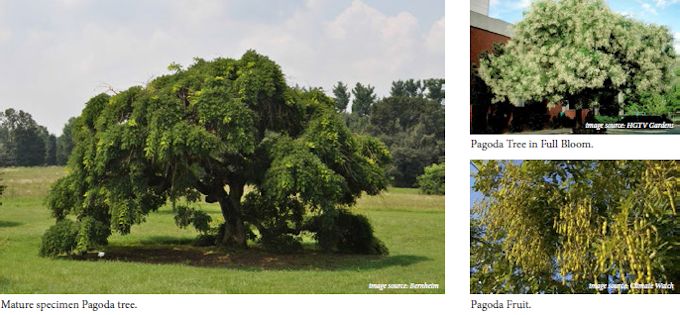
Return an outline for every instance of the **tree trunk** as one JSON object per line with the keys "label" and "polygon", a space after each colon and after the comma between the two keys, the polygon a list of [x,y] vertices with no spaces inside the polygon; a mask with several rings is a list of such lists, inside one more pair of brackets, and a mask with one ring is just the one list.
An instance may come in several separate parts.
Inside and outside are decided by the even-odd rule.
{"label": "tree trunk", "polygon": [[246,232],[241,211],[241,198],[243,194],[244,185],[230,185],[230,190],[229,194],[225,195],[220,198],[219,202],[225,222],[224,229],[224,236],[220,243],[227,247],[239,249],[243,249],[247,248],[246,239]]}

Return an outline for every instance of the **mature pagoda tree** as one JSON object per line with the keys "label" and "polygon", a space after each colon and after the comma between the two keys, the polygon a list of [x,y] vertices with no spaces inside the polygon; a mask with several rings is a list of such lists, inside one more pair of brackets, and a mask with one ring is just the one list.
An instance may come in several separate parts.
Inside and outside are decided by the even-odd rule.
{"label": "mature pagoda tree", "polygon": [[515,25],[513,38],[498,52],[480,60],[479,74],[495,95],[494,102],[508,101],[518,103],[523,101],[550,102],[566,101],[576,108],[586,108],[597,102],[607,106],[617,101],[620,94],[627,102],[647,93],[662,93],[672,76],[671,68],[675,57],[672,34],[667,27],[647,24],[616,13],[609,9],[603,0],[535,0],[522,20]]}
{"label": "mature pagoda tree", "polygon": [[[347,210],[362,193],[376,194],[384,189],[387,181],[384,169],[389,160],[389,152],[383,144],[373,138],[352,134],[334,108],[334,101],[319,89],[288,88],[278,65],[264,56],[248,50],[240,59],[219,58],[209,62],[198,58],[187,70],[172,64],[173,73],[156,78],[145,87],[135,86],[111,96],[102,94],[91,99],[72,128],[75,145],[69,163],[70,173],[53,186],[47,202],[58,222],[54,231],[71,216],[76,216],[77,233],[70,233],[77,244],[54,250],[49,249],[50,230],[45,236],[43,253],[48,255],[74,251],[81,252],[95,245],[104,244],[112,232],[129,233],[133,225],[143,222],[146,216],[169,201],[175,210],[177,223],[181,226],[193,225],[204,232],[213,219],[194,206],[201,200],[219,204],[224,222],[218,234],[217,244],[235,248],[245,248],[249,237],[258,235],[261,241],[270,244],[297,245],[301,231],[311,231],[325,250],[383,253],[386,248],[372,235],[372,229],[364,217],[351,214]],[[362,228],[363,235],[351,235],[352,228]]]}
{"label": "mature pagoda tree", "polygon": [[[471,211],[471,247],[470,288],[473,293],[596,293],[588,284],[671,283],[680,278],[680,223],[678,215],[680,200],[680,162],[671,161],[475,161],[473,189],[479,194]],[[650,288],[632,288],[622,293],[678,293],[656,287]]]}

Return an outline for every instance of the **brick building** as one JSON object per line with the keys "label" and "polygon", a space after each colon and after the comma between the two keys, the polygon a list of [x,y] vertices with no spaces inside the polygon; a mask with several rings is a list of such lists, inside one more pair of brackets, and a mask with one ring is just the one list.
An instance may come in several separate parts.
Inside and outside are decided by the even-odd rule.
{"label": "brick building", "polygon": [[489,11],[489,0],[471,0],[470,7],[470,62],[477,65],[479,60],[480,53],[491,49],[494,43],[506,43],[512,36],[512,24],[488,16]]}
{"label": "brick building", "polygon": [[[497,127],[497,131],[504,132],[511,129],[518,130],[526,129],[525,125],[533,125],[527,128],[535,129],[557,124],[558,120],[563,119],[575,120],[578,115],[580,121],[584,121],[589,111],[584,109],[579,116],[576,111],[561,103],[555,104],[534,104],[528,108],[522,102],[517,104],[507,104],[500,106],[489,105],[486,110],[474,111],[471,105],[470,114],[471,122],[479,128],[493,124]],[[513,25],[502,20],[489,17],[489,0],[470,0],[470,59],[471,65],[478,66],[480,54],[485,51],[490,51],[495,43],[505,43],[513,37]],[[476,115],[481,115],[478,119],[474,119]]]}

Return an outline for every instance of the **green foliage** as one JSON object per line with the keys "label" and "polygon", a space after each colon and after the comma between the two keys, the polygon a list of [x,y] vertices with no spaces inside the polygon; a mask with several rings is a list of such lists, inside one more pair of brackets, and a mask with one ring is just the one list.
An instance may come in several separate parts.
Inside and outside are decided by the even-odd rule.
{"label": "green foliage", "polygon": [[409,79],[404,81],[403,80],[393,81],[390,92],[390,96],[395,97],[423,97],[426,86],[419,80]]}
{"label": "green foliage", "polygon": [[335,103],[335,107],[337,112],[345,112],[349,104],[350,98],[350,93],[346,85],[342,82],[338,81],[334,87],[332,91],[334,96]]}
{"label": "green foliage", "polygon": [[208,247],[218,245],[218,241],[217,234],[213,234],[207,233],[209,234],[199,234],[196,238],[193,243],[194,246],[203,247]]}
{"label": "green foliage", "polygon": [[62,134],[57,138],[56,155],[56,165],[66,165],[69,157],[74,146],[73,133],[74,133],[73,129],[76,124],[76,118],[72,116],[64,126],[62,130]]}
{"label": "green foliage", "polygon": [[615,123],[619,121],[620,119],[620,117],[616,116],[605,116],[599,115],[601,116],[595,116],[595,120],[600,123]]}
{"label": "green foliage", "polygon": [[660,94],[643,94],[639,99],[639,103],[633,103],[629,104],[625,110],[625,115],[664,115],[668,116],[672,111],[670,102],[666,95]]}
{"label": "green foliage", "polygon": [[350,130],[357,132],[371,135],[378,138],[387,145],[392,157],[392,163],[388,171],[392,184],[399,187],[411,187],[415,185],[417,176],[422,174],[425,166],[443,161],[444,155],[444,79],[412,80],[414,79],[394,81],[392,85],[391,96],[382,99],[372,104],[369,114],[364,116],[354,112],[345,115],[345,121]]}
{"label": "green foliage", "polygon": [[445,80],[432,78],[433,79],[419,80],[415,80],[413,79],[393,81],[390,92],[390,97],[403,97],[420,98],[425,97],[428,99],[443,105],[445,94],[444,88]]}
{"label": "green foliage", "polygon": [[445,83],[445,79],[441,78],[437,79],[436,77],[431,79],[427,79],[423,81],[423,86],[427,91],[425,95],[427,98],[443,105],[445,100],[445,91],[444,87]]}
{"label": "green foliage", "polygon": [[365,216],[342,211],[338,214],[335,232],[338,233],[338,241],[336,245],[339,252],[351,253],[372,254],[384,255],[388,254],[388,250],[384,243],[375,237],[373,229],[368,220]]}
{"label": "green foliage", "polygon": [[266,250],[277,253],[283,253],[287,254],[294,253],[298,253],[303,251],[303,248],[299,238],[289,234],[271,235],[273,234],[264,234],[261,239],[261,243]]}
{"label": "green foliage", "polygon": [[178,227],[183,228],[192,225],[195,229],[203,234],[207,234],[210,229],[210,225],[212,218],[207,214],[203,211],[198,210],[185,206],[174,206],[175,215],[174,219]]}
{"label": "green foliage", "polygon": [[168,70],[176,73],[181,72],[183,69],[181,65],[175,62],[172,62],[167,68]]}
{"label": "green foliage", "polygon": [[415,185],[417,176],[422,174],[426,166],[435,163],[443,162],[444,156],[445,129],[444,108],[440,103],[421,97],[389,97],[381,100],[374,105],[370,117],[369,133],[379,138],[389,147],[392,154],[393,162],[389,172],[395,186],[400,187],[411,187]]}
{"label": "green foliage", "polygon": [[[289,88],[278,65],[264,56],[248,50],[240,59],[219,58],[209,61],[197,58],[194,64],[186,68],[171,66],[172,73],[157,78],[144,87],[136,86],[112,96],[101,94],[92,98],[70,128],[74,145],[69,162],[70,174],[56,182],[47,202],[57,219],[70,214],[79,218],[90,217],[108,227],[107,232],[129,233],[132,226],[145,221],[147,215],[169,201],[173,204],[178,226],[192,225],[203,234],[210,234],[210,217],[191,207],[202,198],[220,205],[225,223],[215,240],[221,245],[244,248],[249,235],[268,235],[274,243],[287,239],[283,234],[296,235],[299,231],[288,231],[281,227],[299,227],[302,214],[314,216],[338,205],[351,206],[362,193],[377,194],[386,187],[385,169],[390,154],[381,142],[351,133],[335,109],[334,100],[318,89]],[[178,200],[186,200],[186,206],[174,206]],[[245,195],[246,184],[254,189]],[[251,227],[260,233],[248,232]]]}
{"label": "green foliage", "polygon": [[305,229],[314,232],[320,246],[323,250],[332,252],[365,254],[376,255],[387,255],[389,252],[385,244],[374,236],[373,229],[368,220],[365,216],[351,213],[343,209],[336,210],[327,212],[322,216],[314,218],[305,224]]}
{"label": "green foliage", "polygon": [[50,136],[45,127],[39,125],[35,122],[30,114],[10,108],[0,113],[0,150],[0,166],[32,166],[43,165],[47,162],[52,162],[52,152],[45,150],[52,149],[50,140]]}
{"label": "green foliage", "polygon": [[[483,197],[474,204],[471,213],[471,291],[482,293],[594,293],[587,283],[651,283],[672,281],[680,276],[680,261],[677,256],[680,229],[677,212],[679,202],[680,164],[676,161],[488,161],[475,163],[474,187]],[[662,293],[666,291],[654,289],[630,289],[629,293]]]}
{"label": "green foliage", "polygon": [[46,231],[42,238],[42,242],[39,255],[51,257],[70,254],[75,250],[78,245],[79,224],[68,219],[60,220]]}
{"label": "green foliage", "polygon": [[392,156],[392,163],[388,171],[392,184],[399,187],[412,187],[416,182],[416,177],[422,173],[425,166],[443,161],[444,153],[444,79],[436,79],[418,80],[411,79],[392,82],[391,96],[373,103],[365,116],[354,111],[350,114],[345,114],[345,121],[350,130],[371,135],[378,138],[388,146]]}
{"label": "green foliage", "polygon": [[[394,293],[439,294],[445,292],[444,197],[422,195],[415,189],[389,188],[387,194],[376,196],[363,195],[351,210],[369,218],[377,236],[389,246],[390,256],[367,257],[363,255],[347,255],[309,251],[293,255],[277,255],[264,250],[238,251],[226,251],[212,247],[196,247],[190,241],[199,234],[192,228],[178,229],[174,224],[172,208],[166,204],[156,213],[150,214],[143,225],[133,227],[133,232],[127,236],[113,235],[109,238],[109,246],[100,248],[107,255],[94,261],[84,261],[79,258],[45,259],[37,255],[43,233],[55,222],[44,218],[49,211],[42,201],[49,191],[49,184],[69,170],[61,167],[2,168],[4,184],[8,186],[0,210],[0,220],[5,221],[0,230],[0,273],[11,270],[11,285],[0,285],[1,294],[53,293],[62,294],[95,293],[99,294],[126,293],[270,293],[379,293],[356,283],[376,282],[403,283],[417,279],[422,282],[439,283],[438,290],[406,289]],[[196,208],[205,211],[221,223],[220,205],[201,202]],[[305,248],[312,248],[308,235],[303,235]],[[97,253],[86,253],[85,257],[90,260]],[[411,230],[407,235],[402,232],[406,225]],[[66,274],[79,276],[69,278]]]}
{"label": "green foliage", "polygon": [[370,124],[370,116],[360,116],[354,113],[343,113],[344,115],[345,122],[349,129],[361,134],[369,134]]}
{"label": "green foliage", "polygon": [[429,166],[425,167],[424,174],[417,178],[420,189],[423,193],[428,194],[445,195],[445,166],[443,162],[439,164],[433,164]]}
{"label": "green foliage", "polygon": [[372,106],[376,100],[376,96],[374,92],[374,87],[370,85],[365,86],[357,81],[356,86],[352,89],[352,93],[354,97],[352,104],[352,113],[353,113],[359,116],[365,116],[369,114]]}
{"label": "green foliage", "polygon": [[274,199],[264,196],[260,191],[255,191],[246,195],[243,204],[244,213],[248,214],[247,220],[250,224],[254,225],[261,234],[263,243],[269,240],[276,240],[277,237],[285,234],[296,235],[301,232],[306,209],[301,201],[295,198],[290,198],[281,203],[277,203]]}
{"label": "green foliage", "polygon": [[45,156],[44,165],[56,165],[57,161],[56,159],[57,143],[57,138],[55,135],[49,134],[46,139],[46,143]]}
{"label": "green foliage", "polygon": [[19,128],[14,131],[15,141],[16,145],[15,150],[16,155],[15,160],[17,166],[31,166],[44,165],[46,153],[45,152],[46,147],[44,133],[40,128],[41,126],[35,126],[37,127]]}
{"label": "green foliage", "polygon": [[110,234],[109,226],[91,217],[84,217],[79,219],[78,223],[79,225],[79,229],[77,235],[77,245],[75,249],[75,253],[83,253],[90,249],[95,245],[107,245],[107,239]]}
{"label": "green foliage", "polygon": [[626,99],[635,99],[643,93],[660,93],[670,80],[672,64],[675,58],[672,35],[667,27],[647,24],[611,11],[603,0],[542,0],[534,1],[522,20],[515,25],[513,38],[506,45],[503,53],[480,60],[480,75],[493,91],[495,101],[509,101],[516,104],[522,101],[553,102],[567,100],[572,108],[587,107],[601,97],[623,93]]}
{"label": "green foliage", "polygon": [[674,115],[680,112],[680,58],[676,57],[673,73],[674,75],[669,88],[665,94],[667,102],[669,105],[669,109]]}

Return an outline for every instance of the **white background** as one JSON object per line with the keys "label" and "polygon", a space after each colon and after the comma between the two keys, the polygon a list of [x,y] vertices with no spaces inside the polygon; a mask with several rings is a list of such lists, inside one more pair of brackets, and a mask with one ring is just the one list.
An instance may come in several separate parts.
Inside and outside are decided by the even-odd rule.
{"label": "white background", "polygon": [[[675,314],[680,301],[677,295],[633,296],[599,295],[469,295],[469,159],[679,159],[678,136],[612,136],[604,135],[582,136],[470,136],[469,130],[469,1],[446,1],[446,84],[447,91],[446,112],[446,179],[446,295],[407,295],[385,294],[350,295],[28,295],[0,296],[4,299],[51,302],[56,301],[105,300],[135,302],[141,308],[119,313],[140,314],[214,314],[369,314],[462,314],[469,313],[488,314],[495,313],[518,314],[566,314],[576,312],[591,314],[598,312],[614,313],[621,311],[630,314],[663,310]],[[581,150],[490,150],[484,152],[470,148],[471,138],[490,140],[511,138],[520,140],[561,139],[573,139],[591,141],[595,149]],[[470,308],[472,299],[487,302],[511,300],[529,302],[533,309],[522,312],[507,309],[482,311]],[[105,308],[96,312],[81,309],[77,310],[45,311],[40,314],[92,314],[113,313]],[[25,314],[29,312],[1,310],[3,314]]]}
{"label": "white background", "polygon": [[[522,159],[631,160],[647,160],[680,159],[680,136],[672,135],[469,135],[469,51],[461,44],[469,42],[469,26],[461,22],[469,23],[469,14],[463,2],[447,2],[446,22],[447,102],[446,136],[447,220],[447,261],[446,266],[448,314],[595,314],[599,313],[614,314],[649,314],[659,310],[674,314],[679,313],[680,299],[679,294],[659,295],[618,295],[596,294],[531,295],[469,295],[469,183],[469,159]],[[483,151],[471,148],[471,139],[492,142],[499,138],[503,143],[507,139],[522,141],[548,139],[587,141],[593,145],[593,149],[507,149]],[[532,308],[528,310],[492,309],[486,311],[470,308],[473,299],[483,302],[529,301]],[[679,283],[675,283],[676,293],[680,293]]]}

